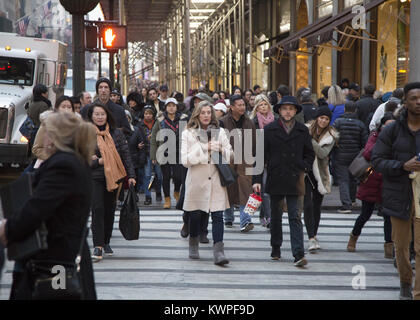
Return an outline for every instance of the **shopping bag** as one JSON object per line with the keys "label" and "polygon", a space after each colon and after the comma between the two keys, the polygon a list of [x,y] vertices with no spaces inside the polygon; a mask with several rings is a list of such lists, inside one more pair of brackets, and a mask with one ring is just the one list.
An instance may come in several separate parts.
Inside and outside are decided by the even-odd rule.
{"label": "shopping bag", "polygon": [[410,179],[412,179],[412,186],[414,203],[415,217],[418,219],[420,219],[420,172],[412,172],[409,176]]}
{"label": "shopping bag", "polygon": [[244,212],[250,215],[252,215],[257,211],[260,206],[262,202],[262,198],[258,195],[254,193],[252,194],[250,194],[246,205],[244,209]]}
{"label": "shopping bag", "polygon": [[140,228],[139,209],[137,205],[136,198],[136,193],[133,185],[130,185],[122,208],[120,212],[119,228],[123,236],[127,240],[135,240],[139,239]]}

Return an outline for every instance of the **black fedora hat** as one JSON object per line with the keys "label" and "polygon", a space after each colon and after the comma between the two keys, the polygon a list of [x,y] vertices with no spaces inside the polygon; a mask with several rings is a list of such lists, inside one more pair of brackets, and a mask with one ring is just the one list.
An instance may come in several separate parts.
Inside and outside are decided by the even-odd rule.
{"label": "black fedora hat", "polygon": [[282,105],[286,105],[286,104],[295,106],[297,110],[296,114],[297,114],[302,111],[302,106],[298,103],[296,98],[293,96],[283,96],[281,100],[273,107],[273,111],[276,113],[279,113],[279,109]]}

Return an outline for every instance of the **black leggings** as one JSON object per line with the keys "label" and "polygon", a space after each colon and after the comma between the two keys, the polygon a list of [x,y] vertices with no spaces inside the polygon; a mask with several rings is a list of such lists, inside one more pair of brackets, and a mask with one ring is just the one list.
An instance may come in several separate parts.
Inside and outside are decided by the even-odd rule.
{"label": "black leggings", "polygon": [[[359,216],[356,220],[352,233],[355,237],[360,235],[363,228],[366,223],[370,218],[373,212],[375,207],[375,203],[373,202],[363,201],[362,199],[362,205],[361,212]],[[389,243],[392,242],[392,227],[391,222],[389,216],[384,216],[384,234],[385,242]]]}
{"label": "black leggings", "polygon": [[318,184],[315,178],[311,172],[310,174],[311,180],[315,187],[314,189],[307,176],[305,179],[305,185],[304,208],[304,219],[307,232],[309,239],[314,238],[317,234],[320,222],[321,214],[321,207],[324,196],[318,192]]}
{"label": "black leggings", "polygon": [[112,234],[114,222],[116,205],[116,193],[118,189],[109,193],[106,188],[106,181],[101,181],[93,180],[92,205],[92,223],[91,225],[94,247],[102,247],[106,244],[109,244]]}
{"label": "black leggings", "polygon": [[179,192],[182,182],[182,175],[183,171],[182,169],[182,165],[178,164],[166,164],[160,166],[161,168],[163,179],[163,183],[162,181],[164,196],[166,197],[170,197],[170,180],[172,177],[174,184],[174,191]]}

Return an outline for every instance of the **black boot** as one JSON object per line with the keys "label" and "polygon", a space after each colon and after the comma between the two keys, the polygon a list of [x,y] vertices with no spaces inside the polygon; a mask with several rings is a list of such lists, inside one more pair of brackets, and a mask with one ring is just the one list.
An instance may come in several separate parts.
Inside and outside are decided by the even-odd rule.
{"label": "black boot", "polygon": [[209,243],[209,239],[207,237],[208,233],[208,229],[209,213],[201,213],[200,222],[200,243]]}

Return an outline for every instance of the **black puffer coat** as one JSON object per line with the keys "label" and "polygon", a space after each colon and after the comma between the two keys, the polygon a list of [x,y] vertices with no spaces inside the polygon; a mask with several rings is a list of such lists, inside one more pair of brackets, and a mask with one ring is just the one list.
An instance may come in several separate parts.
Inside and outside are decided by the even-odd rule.
{"label": "black puffer coat", "polygon": [[373,115],[377,108],[381,103],[378,99],[374,99],[372,95],[364,95],[361,99],[356,102],[357,109],[357,113],[359,120],[361,120],[365,125],[368,128]]}
{"label": "black puffer coat", "polygon": [[[296,121],[292,131],[288,135],[278,120],[264,127],[264,159],[267,166],[267,172],[266,193],[273,195],[304,195],[304,172],[312,168],[313,162],[315,158],[315,154],[312,146],[311,137],[306,126]],[[261,183],[263,175],[253,176],[253,183]]]}
{"label": "black puffer coat", "polygon": [[336,128],[340,135],[338,144],[338,148],[334,151],[336,155],[335,160],[337,164],[346,165],[350,165],[350,164],[367,142],[368,136],[368,132],[366,126],[358,119],[356,113],[344,113],[341,117],[336,120],[333,125]]}
{"label": "black puffer coat", "polygon": [[412,192],[411,180],[409,178],[409,173],[403,169],[403,164],[412,158],[416,155],[416,145],[415,136],[409,129],[407,123],[407,112],[403,111],[400,119],[387,126],[382,130],[372,151],[371,161],[376,171],[382,173],[383,184],[382,185],[382,205],[384,214],[406,220],[409,220],[411,211],[413,197]]}
{"label": "black puffer coat", "polygon": [[[136,175],[131,157],[129,150],[127,141],[124,135],[120,129],[111,129],[110,132],[115,144],[115,146],[126,170],[128,178],[136,178]],[[99,160],[94,160],[91,165],[92,171],[92,177],[94,180],[105,181],[104,166],[99,164]],[[98,148],[96,148],[96,155],[99,159],[102,157],[100,153]]]}

